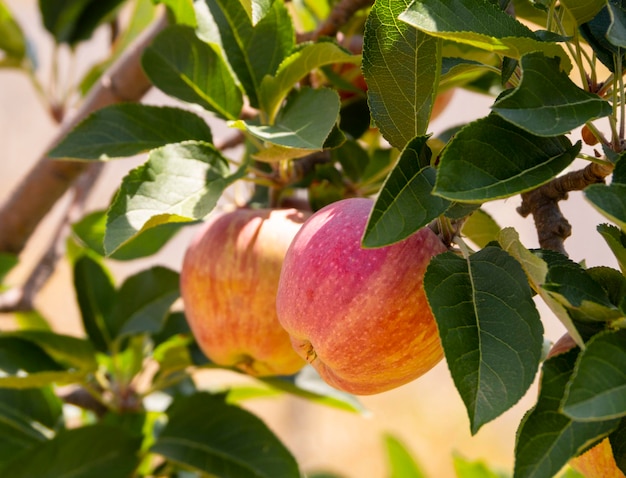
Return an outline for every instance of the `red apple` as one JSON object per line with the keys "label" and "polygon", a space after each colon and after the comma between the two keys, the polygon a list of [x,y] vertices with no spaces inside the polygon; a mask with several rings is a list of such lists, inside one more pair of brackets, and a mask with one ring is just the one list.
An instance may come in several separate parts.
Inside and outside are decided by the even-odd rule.
{"label": "red apple", "polygon": [[243,208],[213,216],[199,231],[186,251],[181,272],[181,291],[187,319],[199,346],[209,359],[220,365],[235,367],[253,376],[288,375],[296,372],[306,364],[292,349],[289,337],[277,320],[275,309],[276,293],[283,259],[290,242],[308,215],[295,209],[268,210]]}
{"label": "red apple", "polygon": [[431,257],[447,250],[436,234],[426,227],[399,243],[376,249],[361,248],[361,240],[373,203],[369,198],[350,198],[333,203],[316,212],[307,220],[294,239],[285,256],[277,296],[278,319],[290,335],[294,347],[300,355],[315,367],[325,381],[336,388],[359,395],[375,394],[398,387],[419,377],[436,365],[443,357],[438,331],[423,289],[423,276]]}

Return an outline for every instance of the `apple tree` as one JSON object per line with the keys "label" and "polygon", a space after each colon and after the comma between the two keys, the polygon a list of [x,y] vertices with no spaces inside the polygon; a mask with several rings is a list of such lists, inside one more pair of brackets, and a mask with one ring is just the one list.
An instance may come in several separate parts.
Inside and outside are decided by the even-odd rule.
{"label": "apple tree", "polygon": [[[205,220],[217,209],[232,205],[231,189],[240,191],[237,206],[279,208],[291,205],[314,212],[343,198],[370,197],[375,201],[361,240],[363,248],[383,248],[405,240],[427,226],[437,233],[448,249],[431,259],[422,282],[447,363],[473,434],[514,406],[538,378],[541,392],[517,429],[513,477],[556,476],[570,460],[607,438],[617,467],[626,473],[626,330],[626,107],[623,82],[626,41],[626,7],[621,0],[131,0],[39,1],[42,25],[57,45],[71,51],[105,29],[111,35],[111,48],[76,85],[61,93],[42,84],[30,42],[6,1],[0,1],[0,67],[21,70],[59,125],[57,138],[0,207],[0,312],[14,314],[14,326],[0,333],[0,473],[4,476],[157,476],[296,477],[305,474],[287,448],[259,418],[239,405],[250,394],[290,393],[331,406],[358,412],[359,401],[304,372],[286,377],[259,377],[257,389],[211,393],[194,381],[197,370],[228,368],[208,360],[198,347],[180,304],[179,271],[155,265],[118,282],[110,271],[111,261],[130,261],[152,257],[182,229]],[[568,258],[566,238],[573,232],[559,205],[572,191],[582,191],[587,203],[605,217],[593,237],[613,252],[615,263],[591,268]],[[84,330],[75,336],[60,335],[35,308],[36,296],[60,260],[70,263]],[[70,190],[71,202],[45,253],[22,283],[14,283],[10,274],[31,235],[56,202]],[[435,136],[429,126],[454,91],[464,89],[492,97],[490,113]],[[127,173],[106,210],[85,213],[84,202],[106,163],[144,154],[145,162]],[[540,247],[528,249],[513,226],[497,223],[481,206],[506,197],[512,214],[533,218]],[[567,330],[572,348],[546,359],[543,326],[536,302],[542,301]],[[141,103],[149,88],[156,88],[173,100],[166,107]],[[67,403],[82,410],[78,419],[63,415]],[[213,136],[217,124],[230,133]]]}

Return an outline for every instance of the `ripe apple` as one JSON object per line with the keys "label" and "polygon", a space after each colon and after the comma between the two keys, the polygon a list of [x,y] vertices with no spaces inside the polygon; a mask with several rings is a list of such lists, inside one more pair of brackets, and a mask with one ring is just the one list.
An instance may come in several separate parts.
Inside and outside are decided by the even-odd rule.
{"label": "ripe apple", "polygon": [[[569,461],[570,466],[587,478],[625,478],[625,476],[617,466],[613,454],[608,438],[606,438],[587,451]],[[547,358],[566,352],[576,346],[574,339],[567,333],[558,339],[549,352]]]}
{"label": "ripe apple", "polygon": [[423,276],[431,257],[448,249],[431,229],[424,228],[401,242],[375,249],[361,248],[361,240],[373,203],[372,199],[350,198],[333,203],[317,211],[305,222],[290,246],[284,260],[277,295],[277,318],[290,335],[293,346],[299,354],[315,367],[325,381],[336,388],[358,395],[374,394],[389,390],[414,380],[435,366],[443,357],[438,331],[423,289]]}
{"label": "ripe apple", "polygon": [[292,349],[289,337],[277,320],[275,309],[276,294],[282,262],[289,244],[308,215],[296,209],[280,209],[274,210],[241,208],[231,212],[214,215],[197,233],[186,252],[182,266],[180,286],[187,320],[200,348],[210,360],[221,365],[235,367],[253,376],[288,375],[296,372],[306,364]]}

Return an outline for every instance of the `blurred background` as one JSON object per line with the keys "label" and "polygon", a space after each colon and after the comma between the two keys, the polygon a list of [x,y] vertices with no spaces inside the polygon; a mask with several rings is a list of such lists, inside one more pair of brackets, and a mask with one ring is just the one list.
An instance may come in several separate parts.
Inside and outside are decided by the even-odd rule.
{"label": "blurred background", "polygon": [[[369,413],[364,416],[322,407],[293,397],[249,400],[245,406],[259,415],[293,452],[304,471],[329,470],[350,478],[380,478],[388,476],[383,445],[383,433],[392,433],[408,447],[431,478],[455,477],[452,461],[454,453],[471,460],[483,460],[497,469],[511,472],[516,427],[524,413],[532,406],[537,392],[536,384],[514,408],[493,422],[486,425],[474,436],[470,435],[468,418],[461,400],[454,387],[446,363],[442,362],[425,376],[410,384],[380,395],[360,398]],[[40,102],[31,84],[23,73],[4,68],[0,73],[0,201],[4,201],[49,145],[58,128]],[[617,267],[607,247],[595,230],[596,225],[604,221],[584,200],[579,192],[560,205],[573,228],[573,234],[565,244],[574,261],[585,261],[588,266],[605,265]],[[82,328],[74,297],[71,274],[67,263],[62,262],[38,298],[38,308],[60,334],[82,335]],[[43,84],[48,81],[53,43],[41,25],[36,0],[8,0],[7,3],[31,40],[39,62],[38,76]],[[429,131],[438,134],[449,127],[487,115],[493,99],[458,90],[444,113],[431,124]],[[145,260],[109,263],[119,283],[126,276],[149,265],[160,264],[179,271],[185,248],[195,230],[190,227],[185,229],[157,255]],[[105,208],[124,175],[145,160],[141,157],[109,162],[88,202],[89,210]],[[19,283],[38,260],[64,208],[61,200],[39,228],[22,255],[20,265],[9,277],[9,283]],[[520,203],[519,196],[489,204],[485,207],[502,226],[515,226],[525,247],[538,247],[532,220],[520,217],[515,210]],[[93,62],[103,58],[107,42],[107,32],[98,32],[94,40],[79,47],[76,53],[76,62],[63,72],[74,71],[72,78],[78,78]],[[555,341],[565,330],[550,311],[538,302],[547,340]],[[242,379],[238,374],[210,371],[202,374],[201,380],[209,386],[223,386]],[[166,97],[153,89],[145,98],[145,102],[155,104],[173,103]],[[11,316],[0,314],[0,328],[11,328]],[[221,126],[215,126],[213,136],[218,139],[230,133]]]}

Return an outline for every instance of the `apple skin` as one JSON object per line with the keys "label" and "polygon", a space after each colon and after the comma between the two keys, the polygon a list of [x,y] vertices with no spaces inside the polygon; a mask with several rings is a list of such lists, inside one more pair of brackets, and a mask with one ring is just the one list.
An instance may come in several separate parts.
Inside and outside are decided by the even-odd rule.
{"label": "apple skin", "polygon": [[392,389],[418,378],[440,362],[443,357],[438,331],[423,289],[423,276],[431,257],[448,249],[429,228],[424,228],[403,241],[382,248],[368,249],[361,248],[361,240],[373,203],[372,199],[350,198],[333,203],[317,211],[305,222],[290,246],[284,260],[277,296],[277,310],[279,321],[290,335],[294,348],[315,368],[326,382],[338,389],[358,395],[376,394]]}
{"label": "apple skin", "polygon": [[309,214],[295,209],[241,209],[218,214],[209,219],[194,237],[185,255],[180,276],[180,284],[187,320],[199,346],[206,356],[216,364],[233,367],[254,376],[291,375],[307,364],[292,349],[289,337],[277,320],[275,309],[276,293],[283,259],[290,242]]}
{"label": "apple skin", "polygon": [[[587,451],[569,461],[570,466],[587,478],[625,478],[625,476],[618,467],[614,459],[613,454],[608,438],[606,438]],[[558,339],[552,347],[547,357],[548,358],[564,353],[577,346],[573,338],[567,333]]]}

